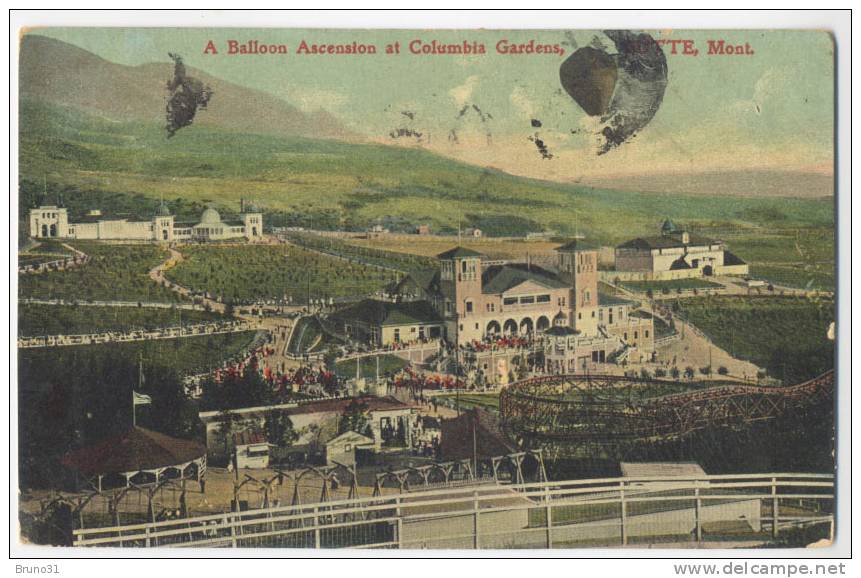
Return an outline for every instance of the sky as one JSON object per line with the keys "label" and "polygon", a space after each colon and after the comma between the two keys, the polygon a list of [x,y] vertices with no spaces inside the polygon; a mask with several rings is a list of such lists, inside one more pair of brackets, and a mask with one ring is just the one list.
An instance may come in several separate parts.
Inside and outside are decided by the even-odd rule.
{"label": "sky", "polygon": [[[406,146],[421,146],[454,158],[523,175],[565,181],[612,176],[707,172],[742,169],[778,169],[832,173],[833,159],[834,103],[833,43],[829,34],[818,31],[649,31],[658,40],[693,40],[698,55],[671,54],[667,45],[668,81],[664,98],[654,118],[633,139],[603,155],[597,154],[600,126],[561,87],[558,68],[574,49],[597,42],[612,48],[612,42],[600,31],[539,30],[519,31],[481,30],[410,31],[402,30],[195,29],[53,28],[32,31],[66,41],[114,62],[130,65],[169,61],[168,52],[181,54],[187,65],[232,82],[269,93],[309,112],[323,108],[368,140]],[[480,42],[487,48],[484,55],[414,55],[407,48],[412,40],[443,43]],[[303,38],[309,44],[357,42],[376,45],[377,55],[295,55]],[[228,55],[227,48],[230,39],[288,46],[287,55]],[[495,47],[501,39],[517,45],[533,39],[540,44],[559,44],[565,54],[498,54]],[[750,45],[753,55],[707,55],[708,40],[722,40],[731,45]],[[389,136],[398,127],[422,133],[421,139]],[[545,142],[553,158],[544,158],[534,144],[536,136]],[[400,42],[400,54],[385,54],[386,45]],[[204,53],[211,39],[219,54]],[[541,128],[533,127],[532,119],[541,120]]]}

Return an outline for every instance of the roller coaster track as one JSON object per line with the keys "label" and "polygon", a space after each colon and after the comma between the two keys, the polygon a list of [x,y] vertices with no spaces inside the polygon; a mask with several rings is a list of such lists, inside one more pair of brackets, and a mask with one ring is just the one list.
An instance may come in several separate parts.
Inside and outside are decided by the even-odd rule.
{"label": "roller coaster track", "polygon": [[834,375],[833,369],[809,381],[789,386],[761,386],[731,383],[704,384],[700,390],[663,394],[669,389],[690,390],[693,384],[613,376],[559,375],[528,379],[513,384],[500,395],[500,412],[503,429],[514,440],[531,447],[594,445],[612,446],[627,443],[667,441],[683,438],[696,431],[716,427],[744,427],[753,423],[799,413],[810,407],[833,403]]}

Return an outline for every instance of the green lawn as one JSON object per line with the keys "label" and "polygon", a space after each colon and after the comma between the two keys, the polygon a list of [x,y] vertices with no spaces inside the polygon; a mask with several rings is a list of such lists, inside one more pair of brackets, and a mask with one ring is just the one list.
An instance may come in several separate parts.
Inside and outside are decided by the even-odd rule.
{"label": "green lawn", "polygon": [[298,303],[306,303],[309,294],[314,299],[347,297],[356,298],[372,294],[397,279],[398,274],[320,254],[289,245],[270,246],[252,245],[190,246],[180,248],[185,260],[165,274],[169,279],[196,291],[205,291],[237,303],[262,299],[278,299],[287,295]]}
{"label": "green lawn", "polygon": [[812,299],[797,297],[770,297],[711,296],[678,300],[676,306],[685,317],[710,337],[719,346],[734,355],[766,368],[771,376],[791,383],[810,378],[834,367],[834,343],[826,338],[827,327],[835,318],[834,300],[828,299]]}
{"label": "green lawn", "polygon": [[172,309],[126,307],[68,306],[21,304],[18,308],[18,336],[35,336],[65,334],[79,334],[112,331],[144,330],[224,319],[223,315],[213,312]]}
{"label": "green lawn", "polygon": [[19,297],[28,298],[76,300],[80,301],[101,300],[174,302],[181,300],[177,294],[156,284],[147,276],[150,270],[164,260],[167,255],[166,250],[154,245],[118,245],[87,241],[71,241],[71,245],[91,256],[91,261],[85,265],[62,271],[52,271],[40,274],[19,274]]}
{"label": "green lawn", "polygon": [[[379,356],[379,372],[381,376],[399,371],[410,364],[405,360],[392,354],[387,354]],[[377,361],[376,357],[363,357],[359,363],[361,377],[368,378],[374,378],[377,374]],[[336,373],[343,378],[356,378],[356,360],[348,360],[336,363]]]}
{"label": "green lawn", "polygon": [[775,285],[815,290],[834,291],[835,287],[835,271],[833,266],[823,267],[797,265],[751,265],[749,274],[752,278],[765,280]]}

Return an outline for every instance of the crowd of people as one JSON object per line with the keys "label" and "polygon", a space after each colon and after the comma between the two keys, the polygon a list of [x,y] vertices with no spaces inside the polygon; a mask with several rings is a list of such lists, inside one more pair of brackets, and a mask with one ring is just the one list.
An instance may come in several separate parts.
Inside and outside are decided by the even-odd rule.
{"label": "crowd of people", "polygon": [[488,336],[481,340],[473,340],[461,346],[461,349],[470,352],[478,352],[489,351],[493,349],[497,350],[518,348],[526,348],[530,347],[535,343],[532,337],[512,335],[495,335],[493,336]]}
{"label": "crowd of people", "polygon": [[395,375],[392,381],[392,386],[396,388],[405,388],[420,396],[423,390],[435,390],[458,389],[465,387],[465,383],[462,378],[456,378],[452,375],[433,373],[425,373],[419,372],[411,367],[406,367],[402,371]]}

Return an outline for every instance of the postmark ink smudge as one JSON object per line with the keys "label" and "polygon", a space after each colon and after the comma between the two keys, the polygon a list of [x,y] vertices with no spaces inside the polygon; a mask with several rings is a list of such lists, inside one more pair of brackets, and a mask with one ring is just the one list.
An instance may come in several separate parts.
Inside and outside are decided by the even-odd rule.
{"label": "postmark ink smudge", "polygon": [[549,150],[545,142],[541,139],[537,133],[533,136],[528,137],[529,141],[533,142],[544,160],[549,160],[553,158],[553,154]]}
{"label": "postmark ink smudge", "polygon": [[603,154],[626,142],[649,123],[661,105],[667,82],[667,61],[662,49],[649,34],[620,30],[611,30],[603,32],[615,45],[617,53],[612,55],[597,36],[590,45],[578,49],[564,61],[560,68],[560,82],[566,91],[588,115],[600,118],[601,127],[599,134],[604,138],[597,154]]}
{"label": "postmark ink smudge", "polygon": [[205,109],[214,93],[211,88],[200,81],[186,74],[186,69],[181,56],[173,53],[168,53],[174,64],[174,77],[166,84],[170,96],[166,108],[166,129],[168,138],[174,136],[176,132],[185,127],[191,125],[199,109]]}

